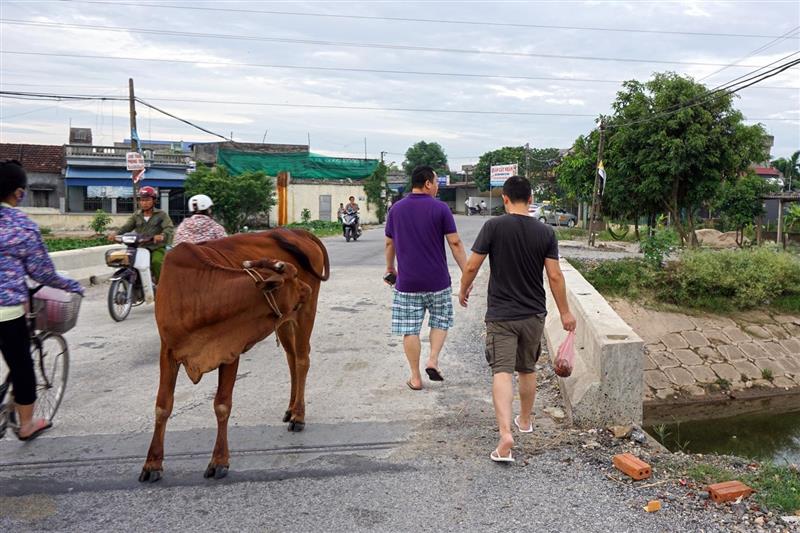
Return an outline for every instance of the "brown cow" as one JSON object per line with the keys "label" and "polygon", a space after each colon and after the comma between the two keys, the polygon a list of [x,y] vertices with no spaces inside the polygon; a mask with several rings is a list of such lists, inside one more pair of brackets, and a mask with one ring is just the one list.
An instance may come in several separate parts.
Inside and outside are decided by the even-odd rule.
{"label": "brown cow", "polygon": [[227,425],[240,355],[275,331],[286,352],[291,378],[291,395],[284,419],[290,431],[301,431],[305,425],[304,389],[309,365],[310,339],[314,323],[321,281],[329,279],[329,258],[323,243],[313,235],[301,230],[279,229],[260,233],[242,234],[197,245],[184,243],[167,253],[158,288],[155,311],[161,340],[160,379],[156,403],[154,436],[139,481],[157,481],[162,477],[163,447],[166,423],[172,411],[175,385],[179,366],[183,365],[193,383],[199,382],[203,374],[219,368],[219,378],[214,407],[218,425],[217,438],[212,457],[204,476],[218,479],[226,476],[229,466]]}

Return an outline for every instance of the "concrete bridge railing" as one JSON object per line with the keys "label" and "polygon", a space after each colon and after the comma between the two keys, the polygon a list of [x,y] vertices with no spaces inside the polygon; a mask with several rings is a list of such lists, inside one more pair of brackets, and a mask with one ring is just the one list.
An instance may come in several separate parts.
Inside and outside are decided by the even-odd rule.
{"label": "concrete bridge railing", "polygon": [[[608,303],[581,274],[562,258],[561,265],[566,280],[568,303],[577,320],[576,341],[576,358],[573,373],[568,379],[558,378],[567,411],[576,425],[585,426],[601,426],[631,424],[641,424],[643,413],[643,341],[617,314]],[[547,295],[548,314],[545,326],[545,335],[552,358],[567,335],[561,325],[557,307],[548,288]]]}

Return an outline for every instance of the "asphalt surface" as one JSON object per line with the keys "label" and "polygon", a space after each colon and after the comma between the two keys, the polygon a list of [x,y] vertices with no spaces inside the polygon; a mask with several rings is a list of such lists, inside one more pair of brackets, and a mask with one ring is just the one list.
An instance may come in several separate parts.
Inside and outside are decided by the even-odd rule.
{"label": "asphalt surface", "polygon": [[[551,445],[562,430],[540,414],[543,408],[558,400],[543,394],[537,400],[537,431],[531,436],[518,436],[515,465],[496,465],[487,458],[496,443],[488,373],[481,348],[487,271],[481,272],[469,310],[457,308],[456,321],[440,360],[445,383],[426,383],[425,391],[413,392],[406,387],[407,369],[400,340],[389,335],[391,293],[383,282],[383,232],[375,228],[354,244],[335,238],[325,240],[331,257],[332,277],[322,288],[307,387],[307,427],[303,433],[289,433],[280,421],[288,401],[289,387],[285,357],[270,337],[243,356],[235,389],[229,435],[232,453],[230,474],[220,481],[205,480],[202,475],[211,453],[216,428],[211,403],[217,381],[213,373],[194,386],[183,373],[179,376],[173,413],[167,428],[164,478],[156,484],[139,484],[137,478],[149,444],[158,374],[158,338],[151,306],[135,308],[125,323],[113,323],[105,307],[107,284],[89,289],[77,327],[68,334],[72,359],[66,396],[50,433],[26,445],[8,436],[0,442],[0,531],[188,531],[192,530],[271,531],[503,531],[525,529],[540,531],[627,531],[718,530],[713,521],[701,523],[668,511],[648,516],[640,509],[650,495],[608,481],[601,466],[572,447]],[[485,218],[460,216],[457,221],[464,241],[470,246]],[[451,262],[454,283],[458,282],[457,267]]]}

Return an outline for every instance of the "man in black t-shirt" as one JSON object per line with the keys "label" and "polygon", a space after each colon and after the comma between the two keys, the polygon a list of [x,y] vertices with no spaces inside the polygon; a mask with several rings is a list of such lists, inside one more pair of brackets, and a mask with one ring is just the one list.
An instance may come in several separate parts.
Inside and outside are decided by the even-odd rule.
{"label": "man in black t-shirt", "polygon": [[486,357],[493,373],[493,397],[500,436],[498,446],[491,454],[492,461],[509,462],[514,460],[511,452],[514,442],[511,428],[514,370],[519,373],[520,415],[513,420],[520,433],[531,433],[533,429],[532,413],[536,390],[535,366],[541,351],[541,340],[546,312],[546,298],[542,273],[546,271],[553,296],[556,302],[564,329],[571,332],[575,329],[576,321],[568,306],[564,278],[559,265],[558,244],[553,228],[529,216],[528,207],[531,202],[531,185],[525,177],[513,176],[503,186],[503,201],[507,214],[488,221],[481,230],[472,248],[472,253],[463,272],[459,297],[461,305],[466,308],[474,280],[485,258],[489,255],[491,271],[488,289],[486,351]]}

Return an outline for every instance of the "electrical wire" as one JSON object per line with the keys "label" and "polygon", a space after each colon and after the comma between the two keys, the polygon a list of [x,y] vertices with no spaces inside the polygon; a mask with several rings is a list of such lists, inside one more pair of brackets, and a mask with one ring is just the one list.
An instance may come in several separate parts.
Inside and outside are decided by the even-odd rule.
{"label": "electrical wire", "polygon": [[746,55],[730,65],[723,67],[697,80],[699,83],[718,74],[744,60],[767,49],[784,40],[800,35],[797,31],[800,30],[800,26],[796,26],[777,38],[754,50],[753,50]]}
{"label": "electrical wire", "polygon": [[165,5],[146,2],[135,3],[92,0],[61,0],[71,3],[78,3],[142,8],[173,9],[212,12],[226,12],[230,13],[309,17],[398,22],[429,23],[455,25],[466,25],[482,27],[503,27],[533,29],[544,29],[613,32],[698,36],[753,38],[774,38],[776,35],[701,32],[624,28],[533,24],[486,21],[475,21],[463,20],[376,16],[344,14],[298,12],[233,8]]}
{"label": "electrical wire", "polygon": [[[14,19],[0,19],[0,24],[6,24],[53,28],[69,28],[157,35],[163,35],[194,38],[236,40],[291,44],[305,44],[321,46],[362,48],[464,54],[574,60],[591,61],[620,62],[698,66],[714,66],[721,67],[730,65],[721,63],[693,62],[667,60],[571,55],[505,51],[483,50],[402,45],[383,43],[365,43],[304,39],[299,39],[223,34],[188,32],[169,30],[83,24],[45,22]],[[751,68],[756,65],[735,65],[739,68]]]}

